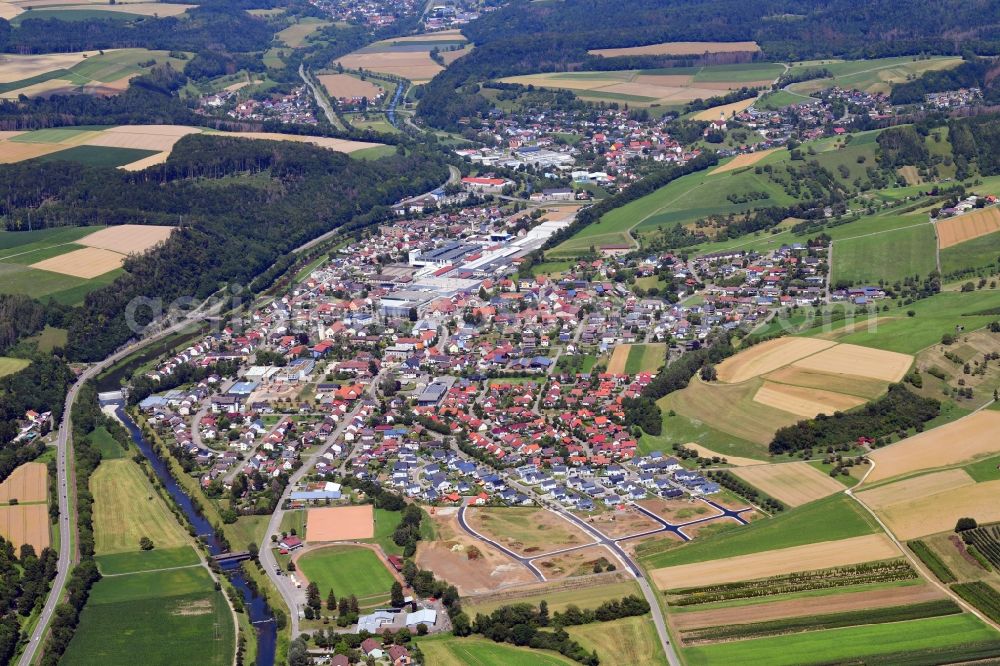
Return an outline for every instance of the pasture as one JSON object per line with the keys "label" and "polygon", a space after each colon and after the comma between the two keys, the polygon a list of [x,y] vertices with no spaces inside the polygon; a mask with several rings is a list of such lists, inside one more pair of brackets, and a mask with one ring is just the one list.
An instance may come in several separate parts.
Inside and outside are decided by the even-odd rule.
{"label": "pasture", "polygon": [[370,539],[374,537],[374,514],[372,505],[313,508],[307,511],[305,540],[310,543],[365,539]]}
{"label": "pasture", "polygon": [[[894,83],[906,81],[918,77],[925,72],[952,68],[961,63],[961,59],[953,57],[936,57],[921,59],[911,56],[903,56],[868,60],[836,61],[824,61],[817,63],[808,63],[808,66],[822,67],[830,71],[833,77],[813,80],[791,84],[789,90],[796,93],[809,95],[834,86],[843,88],[860,90],[871,93],[888,93]],[[803,67],[807,63],[799,63],[792,66],[791,70],[794,74],[796,66]]]}
{"label": "pasture", "polygon": [[310,582],[316,582],[324,598],[332,588],[338,598],[355,595],[363,606],[375,606],[385,602],[388,598],[391,586],[395,579],[378,555],[369,548],[357,546],[329,546],[302,553],[295,561],[297,570]]}
{"label": "pasture", "polygon": [[796,507],[842,491],[844,487],[841,483],[804,462],[793,462],[770,465],[755,465],[735,470],[734,474],[756,488],[792,507]]}
{"label": "pasture", "polygon": [[141,537],[149,537],[157,548],[169,549],[186,546],[191,540],[137,464],[127,459],[103,461],[91,477],[90,488],[94,498],[93,518],[94,522],[95,550],[99,555],[113,553],[139,551],[139,541]]}
{"label": "pasture", "polygon": [[0,356],[0,377],[2,377],[17,373],[30,365],[30,360],[26,359],[7,357]]}
{"label": "pasture", "polygon": [[578,641],[587,651],[596,651],[602,663],[623,663],[632,666],[658,666],[664,663],[665,658],[653,623],[645,616],[636,616],[611,621],[568,627],[567,631],[572,639]]}
{"label": "pasture", "polygon": [[760,51],[759,45],[752,41],[730,42],[711,42],[693,41],[691,42],[667,42],[642,46],[619,48],[591,49],[587,53],[604,57],[614,57],[644,55],[701,55],[707,53],[754,52]]}
{"label": "pasture", "polygon": [[432,638],[420,639],[418,643],[427,663],[437,666],[570,666],[576,663],[557,653],[513,646],[509,644],[497,643],[487,639],[474,637],[459,638],[447,635]]}
{"label": "pasture", "polygon": [[0,534],[13,545],[15,552],[19,551],[20,546],[24,544],[32,544],[37,554],[50,545],[49,518],[47,507],[44,503],[9,505],[0,505]]}
{"label": "pasture", "polygon": [[556,514],[543,508],[523,507],[501,507],[491,508],[471,507],[466,512],[466,521],[475,531],[522,555],[531,555],[540,554],[564,548],[590,543],[594,540],[569,522]]}
{"label": "pasture", "polygon": [[44,463],[30,462],[18,466],[0,485],[0,503],[8,505],[13,499],[22,504],[45,502],[47,498],[47,467]]}

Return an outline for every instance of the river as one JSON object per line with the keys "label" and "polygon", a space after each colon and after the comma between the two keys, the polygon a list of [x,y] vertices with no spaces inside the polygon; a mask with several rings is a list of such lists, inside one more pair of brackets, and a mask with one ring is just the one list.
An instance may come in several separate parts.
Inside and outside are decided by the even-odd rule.
{"label": "river", "polygon": [[[126,412],[122,403],[117,402],[116,414],[128,429],[134,442],[149,461],[152,468],[169,493],[206,544],[211,555],[227,552],[215,536],[211,523],[195,508],[189,495],[183,490],[170,473],[168,464],[160,458],[143,435],[141,430]],[[277,629],[273,615],[264,598],[254,593],[249,586],[245,575],[240,568],[239,562],[222,566],[228,578],[242,595],[245,607],[251,621],[257,632],[257,666],[274,666],[275,660]]]}

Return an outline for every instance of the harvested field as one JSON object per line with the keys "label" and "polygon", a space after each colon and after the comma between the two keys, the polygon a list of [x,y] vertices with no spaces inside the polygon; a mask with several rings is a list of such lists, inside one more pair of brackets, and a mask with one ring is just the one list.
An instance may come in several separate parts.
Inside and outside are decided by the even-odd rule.
{"label": "harvested field", "polygon": [[911,539],[953,529],[958,518],[971,516],[981,523],[1000,521],[1000,481],[987,481],[895,503],[878,510],[879,515],[899,539]]}
{"label": "harvested field", "polygon": [[866,399],[818,389],[806,388],[770,382],[765,381],[754,396],[756,402],[807,418],[812,418],[822,413],[829,415],[839,411],[845,411],[865,403]]}
{"label": "harvested field", "polygon": [[580,518],[609,538],[618,539],[653,530],[658,529],[660,524],[642,513],[629,504],[622,510],[611,510],[592,515],[577,513]]}
{"label": "harvested field", "polygon": [[102,249],[86,247],[29,265],[33,269],[43,270],[85,279],[91,279],[122,267],[125,257],[124,255]]}
{"label": "harvested field", "polygon": [[68,69],[91,56],[98,55],[98,51],[34,55],[24,55],[4,54],[0,55],[0,83],[8,83],[30,78],[55,70]]}
{"label": "harvested field", "polygon": [[81,245],[108,250],[122,254],[143,253],[158,243],[166,240],[173,231],[175,227],[147,225],[131,225],[127,224],[112,226],[93,233],[77,241]]}
{"label": "harvested field", "polygon": [[975,480],[963,469],[959,468],[924,475],[891,483],[858,493],[857,497],[865,502],[868,506],[877,511],[897,503],[932,495],[974,484]]}
{"label": "harvested field", "polygon": [[687,448],[695,450],[700,457],[711,458],[716,457],[725,458],[728,463],[737,467],[766,464],[765,461],[754,459],[728,455],[716,452],[696,443],[687,443],[683,445]]}
{"label": "harvested field", "polygon": [[557,89],[575,90],[580,96],[590,99],[605,99],[609,101],[624,101],[642,106],[657,104],[679,105],[695,99],[704,99],[719,95],[720,91],[740,88],[752,83],[721,80],[703,82],[688,74],[667,74],[643,72],[639,70],[630,71],[549,73],[522,75],[503,78],[501,82]]}
{"label": "harvested field", "polygon": [[13,544],[15,552],[19,551],[21,544],[32,544],[37,554],[43,549],[50,546],[49,519],[47,505],[42,503],[28,505],[0,506],[0,534]]}
{"label": "harvested field", "polygon": [[383,144],[326,137],[286,134],[282,133],[266,132],[215,133],[211,133],[231,137],[251,139],[309,143],[319,147],[348,154],[365,149],[379,146]]}
{"label": "harvested field", "polygon": [[844,490],[844,485],[805,462],[794,462],[771,465],[755,466],[733,471],[736,475],[760,490],[792,507],[796,507]]}
{"label": "harvested field", "polygon": [[758,344],[725,360],[717,366],[719,381],[727,383],[739,383],[777,369],[831,347],[836,343],[810,338],[798,338],[784,337]]}
{"label": "harvested field", "polygon": [[765,379],[775,383],[822,390],[831,391],[836,393],[856,396],[870,400],[874,399],[886,392],[889,383],[881,380],[843,374],[834,374],[787,366],[765,375]]}
{"label": "harvested field", "polygon": [[45,464],[32,462],[23,464],[16,468],[11,475],[0,484],[0,503],[8,504],[14,498],[21,504],[37,502],[45,502],[47,497],[47,468]]}
{"label": "harvested field", "polygon": [[996,435],[1000,430],[1000,411],[984,410],[953,422],[919,434],[878,450],[867,456],[875,465],[865,482],[870,483],[922,470],[953,465],[1000,452],[1000,440]]}
{"label": "harvested field", "polygon": [[[782,149],[778,148],[758,151],[751,153],[738,155],[726,164],[717,167],[708,175],[713,175],[730,171],[745,167],[752,166],[769,155]],[[717,107],[706,111],[717,111],[724,107]],[[754,99],[744,100],[752,103]],[[702,118],[694,118],[698,121]]]}
{"label": "harvested field", "polygon": [[460,49],[449,51],[444,51],[439,54],[446,66],[450,66],[453,62],[467,54],[473,50],[473,45],[467,45]]}
{"label": "harvested field", "polygon": [[671,614],[671,623],[680,631],[707,627],[765,621],[792,617],[896,606],[919,603],[945,598],[942,592],[930,585],[916,585],[877,590],[855,592],[766,603],[753,604],[751,612],[744,606]]}
{"label": "harvested field", "polygon": [[755,41],[744,41],[742,42],[670,42],[634,47],[598,49],[587,51],[591,54],[606,57],[632,56],[639,55],[700,55],[706,53],[757,52],[760,48]]}
{"label": "harvested field", "polygon": [[396,37],[385,41],[391,44],[413,42],[419,43],[433,41],[453,42],[460,41],[465,41],[466,39],[462,34],[460,29],[451,29],[402,37]]}
{"label": "harvested field", "polygon": [[792,363],[794,367],[834,374],[848,374],[891,382],[897,382],[906,374],[913,362],[913,357],[907,354],[876,349],[849,344],[841,344]]}
{"label": "harvested field", "polygon": [[129,171],[139,171],[149,167],[165,163],[169,157],[170,152],[161,152],[150,156],[122,166],[119,168]]}
{"label": "harvested field", "polygon": [[471,507],[465,513],[466,521],[472,529],[521,555],[528,556],[540,555],[559,549],[591,543],[593,539],[558,514],[542,508],[522,507],[486,508]]}
{"label": "harvested field", "polygon": [[170,17],[179,15],[196,6],[195,5],[160,2],[136,2],[127,4],[70,4],[47,7],[46,10],[73,10],[106,11],[133,14],[144,16]]}
{"label": "harvested field", "polygon": [[364,81],[357,77],[346,74],[322,74],[317,77],[330,96],[336,98],[355,98],[366,97],[371,100],[384,93],[384,89],[369,80]]}
{"label": "harvested field", "polygon": [[594,574],[593,566],[602,559],[619,567],[620,563],[611,552],[603,544],[580,549],[534,560],[533,564],[541,570],[546,578],[550,580],[556,580]]}
{"label": "harvested field", "polygon": [[179,139],[189,134],[200,133],[202,129],[178,125],[136,125],[134,126],[121,126],[108,129],[98,135],[85,141],[83,145],[88,145],[162,151],[170,151]]}
{"label": "harvested field", "polygon": [[0,19],[4,19],[9,21],[24,11],[22,8],[8,2],[0,2]]}
{"label": "harvested field", "polygon": [[329,507],[308,509],[305,541],[310,542],[320,542],[365,539],[374,538],[374,514],[372,505],[363,505],[359,506]]}
{"label": "harvested field", "polygon": [[[745,110],[757,101],[757,98],[751,97],[740,101],[714,107],[700,111],[691,116],[692,120],[705,121],[717,120],[720,116],[728,118]],[[717,168],[716,172],[725,170],[724,166],[723,168]],[[759,151],[765,153],[772,151]]]}
{"label": "harvested field", "polygon": [[607,370],[608,374],[614,374],[621,375],[625,373],[625,369],[631,348],[631,345],[625,344],[616,346],[610,358]]}
{"label": "harvested field", "polygon": [[342,57],[335,62],[349,69],[362,69],[400,76],[415,82],[427,82],[443,69],[431,59],[428,51],[422,51],[364,52],[355,52]]}
{"label": "harvested field", "polygon": [[1000,230],[1000,207],[992,206],[937,222],[935,226],[938,239],[938,247],[942,249],[995,232]]}
{"label": "harvested field", "polygon": [[16,142],[8,140],[2,140],[0,143],[0,163],[15,163],[31,159],[59,151],[65,149],[67,146],[51,143],[28,143]]}
{"label": "harvested field", "polygon": [[717,509],[701,501],[690,499],[667,499],[654,498],[639,500],[638,504],[670,523],[679,524],[716,515],[721,515]]}
{"label": "harvested field", "polygon": [[823,542],[703,562],[656,569],[651,572],[654,583],[661,590],[758,579],[777,575],[816,570],[893,558],[901,555],[900,551],[885,534],[872,534],[835,541]]}

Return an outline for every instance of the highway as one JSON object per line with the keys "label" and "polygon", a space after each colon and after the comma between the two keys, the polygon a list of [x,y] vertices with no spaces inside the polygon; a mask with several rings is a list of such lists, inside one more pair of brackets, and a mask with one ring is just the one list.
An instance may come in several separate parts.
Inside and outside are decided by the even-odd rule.
{"label": "highway", "polygon": [[221,303],[206,310],[207,300],[182,320],[150,336],[120,349],[100,362],[87,368],[70,388],[65,399],[64,409],[57,436],[57,477],[60,545],[55,578],[38,621],[18,662],[19,666],[29,666],[33,662],[57,606],[61,599],[71,566],[76,560],[76,536],[75,523],[71,522],[71,512],[69,498],[70,488],[75,477],[71,463],[72,407],[82,386],[102,372],[127,356],[160,339],[183,329],[201,318],[214,315],[221,307]]}

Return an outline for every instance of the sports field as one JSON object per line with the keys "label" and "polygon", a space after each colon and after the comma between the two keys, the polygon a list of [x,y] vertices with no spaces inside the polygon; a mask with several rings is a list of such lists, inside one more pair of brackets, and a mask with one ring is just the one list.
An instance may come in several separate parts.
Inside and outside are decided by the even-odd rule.
{"label": "sports field", "polygon": [[654,625],[647,616],[635,616],[612,621],[587,624],[566,628],[569,635],[588,651],[596,651],[602,663],[621,663],[633,666],[659,666],[666,661]]}
{"label": "sports field", "polygon": [[428,639],[420,639],[418,643],[427,663],[437,666],[557,666],[572,665],[577,663],[554,652],[524,648],[476,637],[459,638],[451,636],[441,636]]}
{"label": "sports field", "polygon": [[804,462],[794,462],[770,465],[757,465],[743,468],[733,471],[737,476],[758,489],[790,506],[795,507],[843,491],[844,487],[841,483]]}
{"label": "sports field", "polygon": [[732,42],[704,41],[692,41],[690,42],[667,42],[649,45],[633,47],[596,49],[589,50],[588,53],[605,57],[614,57],[644,55],[699,55],[707,53],[756,52],[761,49],[756,42],[750,41]]}
{"label": "sports field", "polygon": [[387,601],[394,578],[378,555],[372,549],[356,546],[329,546],[303,553],[296,560],[296,567],[309,582],[316,582],[324,598],[332,588],[338,598],[355,594],[362,606],[374,606]]}
{"label": "sports field", "polygon": [[43,463],[24,463],[15,469],[0,485],[0,503],[9,504],[12,499],[21,504],[45,502],[47,498],[47,466]]}
{"label": "sports field", "polygon": [[364,539],[371,539],[374,535],[374,515],[372,505],[329,507],[308,509],[305,540],[310,543]]}

